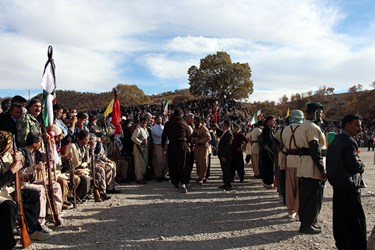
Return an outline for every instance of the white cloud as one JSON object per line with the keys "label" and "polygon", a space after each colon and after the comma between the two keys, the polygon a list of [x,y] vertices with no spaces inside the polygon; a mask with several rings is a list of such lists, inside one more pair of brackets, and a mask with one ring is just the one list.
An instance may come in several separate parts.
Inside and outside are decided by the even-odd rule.
{"label": "white cloud", "polygon": [[[323,84],[346,90],[351,85],[373,81],[371,69],[374,64],[373,32],[361,33],[367,36],[352,36],[348,34],[339,34],[334,30],[349,14],[342,12],[337,2],[324,0],[270,0],[266,1],[252,0],[196,0],[182,1],[166,0],[162,1],[142,0],[116,1],[82,0],[76,1],[70,0],[48,1],[37,0],[25,2],[21,0],[9,1],[5,0],[0,3],[0,89],[33,88],[39,84],[43,67],[46,60],[46,51],[49,44],[54,46],[57,69],[58,87],[66,89],[93,91],[109,90],[115,84],[142,76],[142,81],[136,81],[140,88],[158,83],[164,86],[170,84],[170,90],[175,90],[178,86],[187,87],[187,70],[192,65],[199,65],[199,60],[207,55],[221,51],[227,51],[235,62],[248,62],[252,69],[255,89],[252,97],[277,100],[285,93],[293,93],[316,89]],[[363,30],[374,30],[374,21],[367,26]],[[145,70],[132,76],[128,74],[139,69]],[[262,92],[265,87],[270,91]],[[176,87],[176,82],[182,83]]]}
{"label": "white cloud", "polygon": [[166,55],[159,54],[157,55],[149,55],[145,56],[145,62],[151,71],[153,75],[157,76],[158,78],[165,79],[179,79],[183,78],[187,79],[187,71],[189,67],[197,63],[196,61],[188,60],[181,60],[177,58],[176,59],[167,57]]}

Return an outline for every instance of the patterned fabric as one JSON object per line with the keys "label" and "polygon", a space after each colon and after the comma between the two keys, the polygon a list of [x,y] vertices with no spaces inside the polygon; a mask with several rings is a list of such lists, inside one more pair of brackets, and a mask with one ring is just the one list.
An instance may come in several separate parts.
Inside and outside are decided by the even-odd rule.
{"label": "patterned fabric", "polygon": [[18,120],[16,125],[17,129],[17,141],[18,147],[22,147],[25,146],[26,142],[27,135],[31,132],[35,134],[41,134],[41,126],[39,122],[36,118],[36,117],[29,113],[25,113],[27,114],[22,115],[20,119]]}
{"label": "patterned fabric", "polygon": [[10,132],[6,131],[0,131],[0,153],[1,153],[6,149],[8,145],[12,143],[12,134]]}

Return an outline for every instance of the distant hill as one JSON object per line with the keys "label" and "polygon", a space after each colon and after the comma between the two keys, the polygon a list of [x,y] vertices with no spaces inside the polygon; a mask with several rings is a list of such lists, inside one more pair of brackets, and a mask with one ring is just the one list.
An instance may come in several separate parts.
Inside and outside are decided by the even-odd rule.
{"label": "distant hill", "polygon": [[[304,111],[306,103],[310,101],[320,101],[324,106],[324,112],[327,119],[337,119],[348,113],[356,113],[364,117],[375,117],[375,90],[365,90],[363,91],[357,91],[339,94],[322,94],[317,93],[313,94],[310,90],[310,94],[297,94],[291,98],[291,101],[286,100],[282,100],[278,103],[267,101],[242,104],[253,111],[260,109],[266,114],[279,115],[284,116],[288,110],[299,109]],[[123,106],[129,106],[143,104],[161,104],[161,101],[166,99],[171,103],[181,103],[192,100],[206,98],[201,96],[193,96],[187,89],[171,91],[156,95],[147,95],[135,85],[130,85],[120,84],[116,86],[118,92],[120,101]],[[86,111],[94,109],[105,109],[113,97],[112,91],[99,93],[81,92],[66,90],[56,90],[57,102],[61,104],[66,108],[74,107],[79,110]]]}

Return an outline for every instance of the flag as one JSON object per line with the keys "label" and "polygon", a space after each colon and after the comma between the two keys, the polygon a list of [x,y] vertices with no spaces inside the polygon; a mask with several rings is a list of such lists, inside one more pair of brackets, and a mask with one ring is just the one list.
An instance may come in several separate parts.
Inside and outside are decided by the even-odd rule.
{"label": "flag", "polygon": [[166,98],[163,102],[162,100],[162,106],[163,114],[165,118],[168,118],[169,113],[168,108],[168,101]]}
{"label": "flag", "polygon": [[286,117],[289,117],[290,116],[290,112],[289,107],[287,110]]}
{"label": "flag", "polygon": [[114,100],[115,99],[112,99],[106,109],[103,115],[106,117],[111,113],[112,113],[113,106]]}
{"label": "flag", "polygon": [[261,110],[259,110],[255,113],[254,114],[249,124],[251,126],[255,124],[261,119],[262,115]]}
{"label": "flag", "polygon": [[52,57],[53,55],[53,50],[52,46],[49,46],[47,56],[48,54],[48,59],[45,65],[43,74],[42,79],[41,85],[44,91],[43,92],[44,114],[44,120],[46,127],[52,125],[53,123],[53,103],[55,100],[55,94],[54,92],[56,88],[56,84],[55,67],[54,61]]}
{"label": "flag", "polygon": [[218,104],[216,100],[214,107],[214,108],[213,123],[216,124],[217,124],[219,119],[218,114]]}
{"label": "flag", "polygon": [[113,89],[114,97],[110,102],[105,111],[103,114],[106,118],[110,113],[112,113],[111,122],[115,127],[115,130],[114,135],[120,134],[122,130],[121,125],[121,114],[120,103],[118,99],[117,90],[115,89]]}
{"label": "flag", "polygon": [[121,125],[121,116],[120,103],[117,97],[117,93],[116,96],[114,99],[114,101],[112,111],[112,118],[111,123],[115,126],[115,130],[114,135],[120,134],[122,130]]}

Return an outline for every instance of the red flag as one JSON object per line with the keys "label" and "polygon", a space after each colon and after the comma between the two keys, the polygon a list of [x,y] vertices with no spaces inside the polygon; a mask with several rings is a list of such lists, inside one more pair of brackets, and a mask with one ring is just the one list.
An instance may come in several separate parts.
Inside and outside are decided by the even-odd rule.
{"label": "red flag", "polygon": [[120,103],[117,97],[117,93],[118,92],[114,91],[114,101],[112,111],[112,118],[111,123],[115,126],[115,130],[114,135],[119,134],[121,133],[122,129],[120,124],[121,120],[121,116]]}

